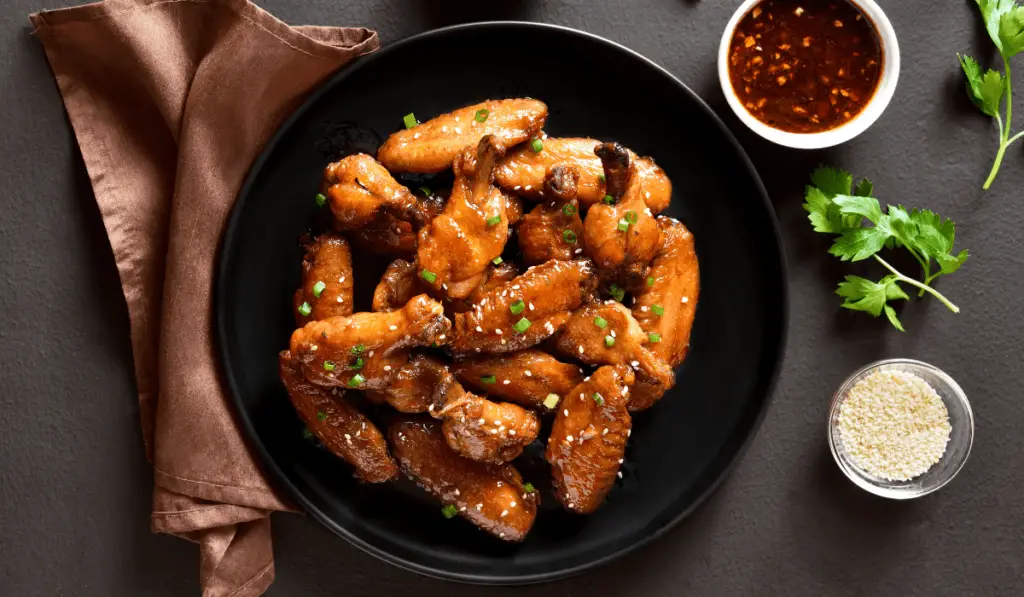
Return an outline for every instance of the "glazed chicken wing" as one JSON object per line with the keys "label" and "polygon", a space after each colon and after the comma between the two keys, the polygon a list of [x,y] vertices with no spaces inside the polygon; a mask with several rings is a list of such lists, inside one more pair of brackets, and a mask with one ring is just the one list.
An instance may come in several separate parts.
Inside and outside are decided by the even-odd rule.
{"label": "glazed chicken wing", "polygon": [[381,209],[371,221],[359,229],[347,231],[347,235],[359,250],[388,256],[411,257],[415,256],[418,240],[419,220],[430,221],[444,209],[444,197],[437,194],[418,198],[422,214],[413,221],[403,220],[390,209]]}
{"label": "glazed chicken wing", "polygon": [[492,397],[510,401],[530,408],[541,408],[548,395],[555,394],[561,399],[584,378],[577,366],[560,362],[544,351],[529,349],[506,355],[482,355],[458,358],[450,369],[460,382],[477,391],[485,393]]}
{"label": "glazed chicken wing", "polygon": [[375,289],[372,301],[372,310],[376,312],[388,312],[399,309],[415,296],[423,293],[427,290],[416,270],[416,264],[399,259],[390,263]]}
{"label": "glazed chicken wing", "polygon": [[[681,364],[686,356],[699,293],[700,277],[693,236],[680,221],[662,216],[657,221],[662,230],[663,244],[652,263],[649,275],[653,281],[642,294],[636,295],[632,312],[644,332],[656,334],[660,341],[649,345],[650,350],[670,367],[674,368]],[[667,388],[660,384],[650,384],[643,380],[633,388],[630,403],[630,411],[639,411],[650,407],[661,397]]]}
{"label": "glazed chicken wing", "polygon": [[659,246],[661,232],[650,210],[644,203],[645,190],[642,178],[636,175],[636,167],[625,148],[617,144],[604,144],[595,149],[604,166],[609,195],[615,200],[612,204],[600,203],[593,206],[588,212],[584,224],[583,243],[586,251],[606,278],[619,280],[629,289],[641,288],[645,281],[648,266]]}
{"label": "glazed chicken wing", "polygon": [[545,201],[537,204],[525,217],[517,232],[519,246],[526,264],[535,265],[551,260],[570,260],[582,253],[580,238],[582,237],[583,225],[579,215],[579,206],[576,198],[579,173],[573,166],[554,165],[549,170],[544,184],[546,191]]}
{"label": "glazed chicken wing", "polygon": [[451,376],[446,364],[431,355],[419,354],[411,358],[405,365],[400,368],[383,390],[366,392],[367,398],[376,403],[386,403],[400,412],[413,414],[427,412],[432,402],[435,388],[444,379]]}
{"label": "glazed chicken wing", "polygon": [[[543,150],[535,153],[527,144],[513,150],[500,162],[495,174],[496,183],[504,189],[511,190],[533,200],[548,198],[543,186],[547,171],[556,164],[571,165],[580,173],[578,197],[581,207],[585,210],[602,199],[607,193],[602,163],[593,150],[602,143],[594,139],[584,138],[549,138],[543,138]],[[645,190],[645,202],[655,215],[668,207],[672,190],[671,181],[665,173],[651,158],[638,157],[630,151],[630,156],[637,165],[637,174],[643,179]]]}
{"label": "glazed chicken wing", "polygon": [[310,323],[294,332],[291,337],[290,348],[293,358],[299,362],[307,379],[319,385],[328,386],[344,386],[361,389],[384,389],[394,374],[407,362],[410,348],[445,342],[440,338],[450,333],[450,322],[445,318],[442,305],[423,294],[412,299],[400,310],[387,313],[357,313],[347,317],[334,317]]}
{"label": "glazed chicken wing", "polygon": [[435,418],[443,421],[443,432],[450,447],[464,457],[484,462],[499,463],[511,461],[522,453],[523,449],[536,438],[539,431],[539,421],[536,414],[515,404],[493,402],[483,397],[468,392],[450,374],[439,382],[435,388],[433,402],[429,412]]}
{"label": "glazed chicken wing", "polygon": [[454,353],[489,352],[496,353],[513,352],[533,346],[554,334],[568,318],[569,312],[590,298],[596,287],[593,265],[588,259],[571,261],[551,261],[528,269],[525,273],[487,293],[468,312],[455,314],[453,337],[450,347]]}
{"label": "glazed chicken wing", "polygon": [[397,182],[385,168],[370,156],[365,154],[354,154],[329,165],[324,172],[324,187],[337,228],[342,231],[357,230],[377,223],[381,214],[390,215],[399,220],[412,223],[417,229],[429,219],[417,198],[405,187]]}
{"label": "glazed chicken wing", "polygon": [[488,136],[481,139],[479,146],[468,148],[455,160],[454,169],[456,178],[454,188],[443,212],[419,232],[418,263],[421,269],[421,276],[434,288],[452,298],[465,298],[481,283],[484,273],[493,260],[501,254],[507,240],[509,229],[504,195],[491,184],[491,175],[498,152],[493,137]]}
{"label": "glazed chicken wing", "polygon": [[348,243],[342,236],[332,233],[325,233],[313,240],[307,240],[303,243],[305,251],[302,266],[302,284],[294,296],[294,306],[297,325],[302,326],[309,322],[335,316],[347,316],[352,313],[353,303],[353,285],[351,253]]}
{"label": "glazed chicken wing", "polygon": [[447,507],[487,533],[509,542],[521,542],[534,523],[539,497],[536,492],[526,492],[520,473],[510,464],[488,464],[461,457],[448,447],[438,422],[410,418],[396,419],[388,428],[390,444],[404,474]]}
{"label": "glazed chicken wing", "polygon": [[396,172],[431,173],[441,172],[451,167],[456,157],[468,146],[474,146],[485,136],[492,136],[496,147],[503,152],[538,135],[547,117],[547,106],[542,102],[530,99],[510,99],[506,100],[490,100],[438,116],[414,127],[392,134],[378,151],[378,159],[390,170]]}
{"label": "glazed chicken wing", "polygon": [[629,386],[634,382],[632,370],[624,366],[605,366],[596,371],[585,381],[572,390],[559,407],[546,448],[546,458],[551,466],[554,494],[567,510],[586,515],[596,510],[613,486],[623,459],[631,427],[631,419],[627,409]]}
{"label": "glazed chicken wing", "polygon": [[303,375],[299,366],[287,350],[279,354],[279,371],[280,377],[298,414],[307,427],[324,445],[329,451],[345,460],[354,467],[356,476],[365,482],[378,483],[394,479],[397,475],[397,465],[390,455],[382,433],[363,414],[344,400],[339,390],[332,390],[310,383]]}

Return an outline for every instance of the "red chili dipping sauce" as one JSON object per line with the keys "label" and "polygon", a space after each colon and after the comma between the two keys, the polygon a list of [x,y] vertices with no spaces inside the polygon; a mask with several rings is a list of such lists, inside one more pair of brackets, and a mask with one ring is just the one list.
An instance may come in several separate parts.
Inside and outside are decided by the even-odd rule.
{"label": "red chili dipping sauce", "polygon": [[851,120],[864,109],[877,89],[884,62],[878,34],[869,18],[846,0],[764,0],[751,9],[739,22],[731,43],[729,70],[732,87],[743,105],[756,119],[773,128],[794,133],[817,133],[836,128]]}

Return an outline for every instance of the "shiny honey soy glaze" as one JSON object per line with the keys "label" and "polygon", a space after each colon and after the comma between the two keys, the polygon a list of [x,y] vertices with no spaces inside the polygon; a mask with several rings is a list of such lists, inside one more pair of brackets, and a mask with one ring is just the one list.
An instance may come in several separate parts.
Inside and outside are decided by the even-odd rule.
{"label": "shiny honey soy glaze", "polygon": [[846,0],[766,0],[753,7],[739,22],[731,43],[729,69],[732,86],[740,101],[753,116],[770,127],[789,132],[806,134],[822,132],[839,127],[857,116],[870,101],[878,86],[884,62],[879,36],[870,20]]}

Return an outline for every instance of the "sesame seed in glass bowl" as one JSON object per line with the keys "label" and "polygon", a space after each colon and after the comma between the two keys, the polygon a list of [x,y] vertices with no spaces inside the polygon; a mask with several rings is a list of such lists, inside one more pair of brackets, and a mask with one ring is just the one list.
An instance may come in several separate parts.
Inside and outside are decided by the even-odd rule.
{"label": "sesame seed in glass bowl", "polygon": [[909,359],[890,359],[867,365],[847,378],[834,395],[829,413],[828,440],[832,454],[843,473],[859,487],[877,495],[892,499],[912,499],[935,491],[947,484],[963,467],[972,446],[974,429],[973,414],[965,393],[951,377],[931,364]]}

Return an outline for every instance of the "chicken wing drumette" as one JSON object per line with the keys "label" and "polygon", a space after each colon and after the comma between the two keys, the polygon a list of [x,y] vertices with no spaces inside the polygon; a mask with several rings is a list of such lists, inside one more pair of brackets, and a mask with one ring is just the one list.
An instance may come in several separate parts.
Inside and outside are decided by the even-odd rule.
{"label": "chicken wing drumette", "polygon": [[548,114],[546,105],[542,102],[530,99],[509,99],[505,100],[491,100],[456,110],[391,135],[378,151],[378,159],[390,170],[396,172],[435,173],[448,169],[465,147],[477,144],[483,136],[493,136],[496,147],[503,152],[538,135]]}
{"label": "chicken wing drumette", "polygon": [[579,215],[579,205],[576,198],[579,174],[574,166],[555,165],[550,168],[544,183],[546,194],[544,200],[536,205],[524,218],[517,231],[518,243],[522,253],[524,262],[528,265],[534,265],[553,260],[569,260],[579,256],[583,251],[580,240],[583,232],[583,223]]}
{"label": "chicken wing drumette", "polygon": [[371,156],[364,154],[353,154],[327,166],[324,175],[324,188],[337,228],[342,231],[357,230],[373,224],[381,213],[389,214],[401,220],[420,226],[428,219],[420,202],[406,187],[397,182],[387,170]]}
{"label": "chicken wing drumette", "polygon": [[459,381],[474,390],[485,393],[491,397],[506,400],[532,408],[540,408],[549,395],[554,394],[560,399],[581,382],[583,377],[578,367],[559,361],[549,354],[540,350],[529,349],[518,352],[499,355],[480,355],[458,358],[450,368]]}
{"label": "chicken wing drumette", "polygon": [[602,202],[591,207],[584,222],[583,243],[587,255],[592,258],[605,279],[618,280],[630,289],[642,288],[645,282],[648,266],[659,246],[661,232],[650,210],[644,203],[645,190],[642,178],[636,175],[637,170],[626,149],[617,144],[603,144],[595,150],[604,165],[608,195],[613,199],[611,203]]}
{"label": "chicken wing drumette", "polygon": [[[600,160],[593,151],[602,142],[588,138],[547,138],[543,139],[543,151],[535,152],[528,144],[516,148],[500,161],[495,174],[496,183],[503,188],[537,201],[549,197],[543,186],[547,171],[556,164],[571,165],[580,173],[578,197],[581,206],[584,210],[603,199],[607,192],[604,169]],[[636,164],[638,176],[643,179],[645,190],[645,204],[656,214],[667,208],[671,199],[672,185],[667,175],[651,158],[638,157],[630,151],[630,156]]]}
{"label": "chicken wing drumette", "polygon": [[446,364],[431,355],[417,354],[398,370],[384,389],[367,391],[367,398],[376,403],[385,402],[400,412],[413,414],[427,412],[433,400],[434,390],[443,379],[451,376]]}
{"label": "chicken wing drumette", "polygon": [[572,390],[559,406],[546,449],[546,458],[551,466],[554,494],[567,510],[583,514],[590,513],[597,509],[613,486],[623,458],[631,427],[631,419],[627,409],[629,387],[633,382],[633,372],[626,366],[606,366],[598,369],[585,381]]}
{"label": "chicken wing drumette", "polygon": [[444,197],[437,194],[418,197],[422,214],[411,220],[405,220],[388,209],[381,209],[372,221],[360,228],[345,232],[358,250],[389,256],[404,257],[414,257],[417,249],[418,231],[422,223],[428,222],[441,213],[444,207]]}
{"label": "chicken wing drumette", "polygon": [[500,539],[511,542],[521,542],[534,523],[539,497],[536,492],[527,492],[520,474],[512,464],[490,464],[464,458],[450,449],[445,440],[439,422],[409,418],[398,418],[389,426],[388,433],[391,446],[403,473],[444,505],[446,515],[456,513],[486,532]]}
{"label": "chicken wing drumette", "polygon": [[302,373],[301,369],[288,351],[279,354],[279,371],[280,377],[299,416],[313,435],[317,437],[328,450],[350,463],[355,469],[356,476],[365,482],[376,483],[392,480],[397,476],[397,466],[388,451],[388,447],[382,434],[375,425],[354,407],[346,402],[339,390],[326,388],[310,383]]}
{"label": "chicken wing drumette", "polygon": [[348,317],[334,317],[310,323],[294,332],[291,337],[290,348],[293,358],[299,362],[307,379],[319,385],[330,386],[344,386],[361,389],[384,389],[394,374],[407,362],[410,348],[445,342],[439,338],[450,334],[450,322],[445,318],[442,305],[423,294],[412,299],[400,310],[387,313],[357,313]]}
{"label": "chicken wing drumette", "polygon": [[334,233],[324,233],[314,240],[304,239],[303,243],[305,251],[302,266],[302,284],[294,296],[294,306],[297,325],[302,326],[309,322],[335,316],[347,316],[352,313],[353,303],[353,283],[351,253],[348,243],[342,236]]}

